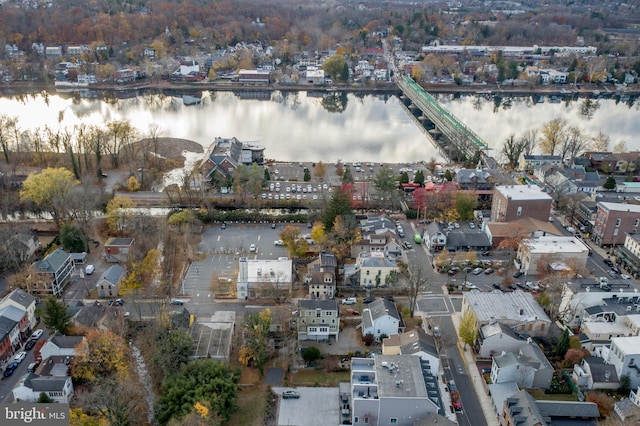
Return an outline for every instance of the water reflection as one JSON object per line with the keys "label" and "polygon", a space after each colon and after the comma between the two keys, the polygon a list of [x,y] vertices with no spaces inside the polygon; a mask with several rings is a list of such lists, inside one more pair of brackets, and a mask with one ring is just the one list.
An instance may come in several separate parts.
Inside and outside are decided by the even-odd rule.
{"label": "water reflection", "polygon": [[[0,97],[0,111],[19,118],[19,126],[22,130],[70,128],[80,124],[102,126],[111,120],[128,120],[145,136],[153,124],[161,127],[160,136],[182,138],[195,141],[206,147],[217,137],[236,137],[242,140],[257,140],[266,146],[266,157],[286,161],[364,161],[409,162],[439,158],[438,153],[408,114],[396,96],[357,95],[344,92],[270,92],[266,98],[263,91],[236,93],[226,92],[152,93],[140,94],[133,89],[103,94],[87,91],[71,94],[35,93]],[[555,118],[564,118],[570,126],[578,126],[591,137],[601,131],[610,137],[613,145],[625,139],[631,149],[639,149],[640,143],[634,136],[640,132],[636,97],[623,95],[610,99],[576,99],[570,94],[554,98],[535,96],[511,97],[505,94],[476,96],[455,94],[438,94],[437,98],[443,105],[489,143],[492,155],[497,155],[502,145],[511,133],[518,137],[528,130],[539,130],[547,122]]]}

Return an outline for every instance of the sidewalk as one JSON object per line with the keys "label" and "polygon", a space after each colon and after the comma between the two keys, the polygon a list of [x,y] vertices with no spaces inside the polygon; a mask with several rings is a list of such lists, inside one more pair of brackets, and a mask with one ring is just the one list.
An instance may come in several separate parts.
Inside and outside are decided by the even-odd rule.
{"label": "sidewalk", "polygon": [[463,350],[460,344],[459,329],[461,319],[459,313],[456,312],[452,314],[452,319],[457,334],[458,332],[458,346],[464,361],[466,370],[470,377],[474,387],[484,414],[484,416],[489,426],[499,426],[499,424],[491,399],[482,384],[484,380],[477,368],[472,353],[471,349]]}

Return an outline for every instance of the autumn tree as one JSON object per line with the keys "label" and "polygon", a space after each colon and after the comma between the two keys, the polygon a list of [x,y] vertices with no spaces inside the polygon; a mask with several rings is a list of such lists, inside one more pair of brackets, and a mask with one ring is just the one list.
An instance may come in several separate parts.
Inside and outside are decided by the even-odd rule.
{"label": "autumn tree", "polygon": [[469,221],[474,219],[474,211],[477,206],[477,197],[474,193],[465,191],[457,191],[455,197],[455,204],[460,220],[465,220]]}
{"label": "autumn tree", "polygon": [[467,310],[461,319],[459,330],[460,337],[464,344],[465,349],[467,345],[471,346],[474,345],[477,337],[476,321],[472,311],[471,310]]}
{"label": "autumn tree", "polygon": [[87,333],[84,340],[75,349],[76,355],[73,361],[71,369],[74,379],[92,381],[102,378],[107,378],[112,376],[125,377],[129,368],[130,352],[130,348],[124,339],[109,330],[103,330],[93,329]]}
{"label": "autumn tree", "polygon": [[[245,333],[245,340],[242,346],[245,348],[241,353],[253,360],[258,368],[262,376],[264,372],[264,366],[271,355],[271,351],[267,340],[269,331],[272,323],[271,310],[268,308],[260,312],[248,314],[243,326]],[[246,358],[239,361],[246,363]]]}
{"label": "autumn tree", "polygon": [[354,215],[350,214],[337,216],[334,220],[333,226],[331,229],[326,235],[326,240],[334,253],[340,263],[351,256],[351,247],[355,244],[360,241],[361,235]]}
{"label": "autumn tree", "polygon": [[155,407],[156,420],[161,424],[166,424],[173,419],[179,420],[193,411],[198,403],[203,404],[212,412],[219,416],[224,420],[228,420],[236,407],[235,401],[237,396],[240,373],[239,369],[233,369],[224,364],[212,359],[198,359],[187,364],[177,371],[173,371],[164,381],[160,390],[160,396],[157,401]]}
{"label": "autumn tree", "polygon": [[605,393],[596,391],[592,391],[587,394],[586,401],[591,402],[597,404],[599,412],[601,417],[608,417],[613,410],[615,399]]}
{"label": "autumn tree", "polygon": [[342,72],[346,63],[344,55],[334,54],[328,58],[323,62],[322,67],[326,75],[336,81],[342,80]]}
{"label": "autumn tree", "polygon": [[72,172],[64,168],[46,168],[39,173],[33,172],[25,179],[20,194],[21,200],[33,202],[37,206],[45,211],[48,211],[53,217],[55,223],[58,227],[68,214],[68,208],[73,188],[79,184]]}
{"label": "autumn tree", "polygon": [[50,297],[46,299],[43,317],[43,322],[50,331],[57,332],[63,335],[67,334],[71,327],[71,319],[72,315],[68,312],[68,305],[63,301],[54,297]]}
{"label": "autumn tree", "polygon": [[[111,377],[101,378],[93,382],[90,389],[80,388],[77,397],[78,403],[90,412],[100,416],[89,416],[85,414],[76,412],[74,416],[81,417],[76,421],[72,420],[71,425],[93,426],[103,425],[105,421],[110,425],[133,426],[145,424],[148,420],[145,404],[146,391],[135,378],[131,377]],[[94,418],[97,423],[91,423]]]}
{"label": "autumn tree", "polygon": [[542,135],[540,142],[540,146],[543,153],[550,155],[555,155],[558,148],[562,143],[565,137],[565,133],[566,121],[563,119],[553,119],[544,125],[541,131]]}
{"label": "autumn tree", "polygon": [[134,262],[131,267],[130,271],[120,287],[120,292],[123,294],[127,294],[139,290],[145,290],[147,293],[153,287],[154,281],[158,279],[159,275],[159,263],[161,256],[161,252],[157,249],[150,249],[146,255],[142,262]]}
{"label": "autumn tree", "polygon": [[621,141],[614,145],[613,150],[614,153],[625,153],[629,151],[626,141]]}
{"label": "autumn tree", "polygon": [[[379,169],[376,174],[373,181],[375,187],[378,192],[384,199],[386,205],[395,204],[396,198],[398,198],[393,196],[396,195],[398,190],[398,181],[395,173],[390,167],[384,166]],[[386,202],[391,200],[391,203]],[[408,176],[406,180],[408,181]]]}
{"label": "autumn tree", "polygon": [[280,238],[282,241],[284,246],[288,251],[291,257],[302,257],[306,253],[308,248],[308,244],[305,239],[301,237],[301,233],[300,228],[296,227],[297,226],[287,225],[280,234]]}
{"label": "autumn tree", "polygon": [[122,233],[123,230],[128,227],[132,214],[133,203],[129,197],[116,196],[107,203],[106,210],[106,221],[109,227],[112,232],[120,231]]}
{"label": "autumn tree", "polygon": [[9,154],[12,150],[12,146],[15,142],[14,137],[15,134],[14,129],[17,125],[18,119],[17,117],[11,117],[5,113],[0,116],[0,148],[4,157],[6,163],[9,164],[10,160]]}
{"label": "autumn tree", "polygon": [[585,357],[589,357],[590,355],[589,351],[585,349],[568,349],[564,357],[565,365],[570,368],[577,364],[580,364]]}
{"label": "autumn tree", "polygon": [[256,197],[261,193],[264,174],[263,170],[255,163],[250,166],[246,165],[241,165],[236,168],[233,175],[233,188],[235,193],[241,195],[243,202],[248,194]]}
{"label": "autumn tree", "polygon": [[326,170],[326,166],[322,161],[318,161],[313,169],[313,174],[319,181],[323,181],[326,175],[327,169]]}

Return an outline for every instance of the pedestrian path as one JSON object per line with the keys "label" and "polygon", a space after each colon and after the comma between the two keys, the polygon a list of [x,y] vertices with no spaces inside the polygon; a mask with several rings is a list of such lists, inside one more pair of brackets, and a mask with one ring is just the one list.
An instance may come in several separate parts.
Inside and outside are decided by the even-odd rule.
{"label": "pedestrian path", "polygon": [[471,348],[463,349],[460,343],[459,332],[461,318],[458,312],[452,314],[452,320],[457,333],[458,333],[458,346],[465,364],[466,371],[468,373],[477,395],[486,420],[489,426],[500,426],[490,397],[486,392],[482,383],[484,380],[476,366]]}

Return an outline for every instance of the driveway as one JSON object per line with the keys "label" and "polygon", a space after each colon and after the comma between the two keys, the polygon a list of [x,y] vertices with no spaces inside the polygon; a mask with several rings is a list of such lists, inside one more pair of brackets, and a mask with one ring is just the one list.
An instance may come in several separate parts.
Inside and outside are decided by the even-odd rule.
{"label": "driveway", "polygon": [[338,355],[346,355],[350,352],[354,353],[358,351],[363,352],[367,350],[375,349],[375,347],[366,347],[362,342],[360,330],[354,327],[348,326],[340,332],[337,343],[335,340],[331,339],[329,344],[318,341],[300,341],[299,343],[300,347],[304,348],[314,346],[318,348],[323,354]]}
{"label": "driveway", "polygon": [[[278,419],[278,425],[296,425],[315,426],[338,425],[340,422],[339,403],[339,388],[298,387],[294,389],[300,394],[300,399],[280,399]],[[280,396],[284,390],[289,390],[293,388],[286,388],[274,387],[272,390]]]}

